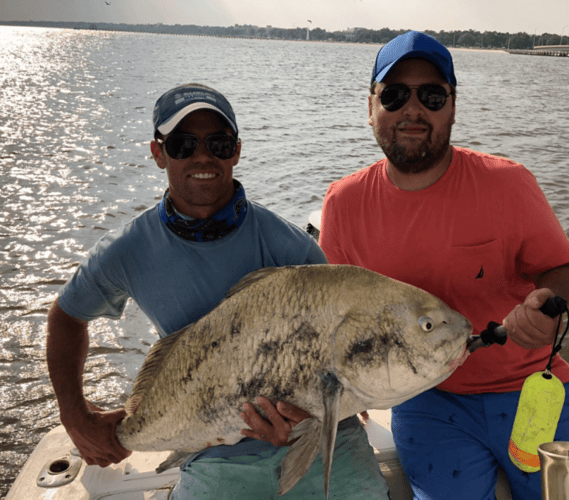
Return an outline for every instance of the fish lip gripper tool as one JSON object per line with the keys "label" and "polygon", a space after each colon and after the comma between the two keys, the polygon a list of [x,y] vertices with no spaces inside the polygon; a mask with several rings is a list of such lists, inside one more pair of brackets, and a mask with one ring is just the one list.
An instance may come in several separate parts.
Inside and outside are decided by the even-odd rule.
{"label": "fish lip gripper tool", "polygon": [[[485,330],[481,332],[479,336],[472,335],[467,342],[467,348],[471,353],[481,347],[488,347],[494,344],[504,345],[507,340],[507,332],[505,327],[495,322],[491,321]],[[548,299],[540,308],[540,311],[546,315],[553,318],[561,314],[567,310],[567,301],[559,295]]]}

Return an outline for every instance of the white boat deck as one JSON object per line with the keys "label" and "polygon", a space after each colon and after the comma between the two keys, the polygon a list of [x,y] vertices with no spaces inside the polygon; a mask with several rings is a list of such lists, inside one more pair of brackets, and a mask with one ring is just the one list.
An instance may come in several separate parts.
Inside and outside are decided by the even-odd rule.
{"label": "white boat deck", "polygon": [[[169,454],[169,452],[146,453],[134,452],[130,457],[119,464],[104,468],[96,466],[88,466],[78,457],[73,454],[74,446],[62,425],[47,433],[38,445],[24,466],[7,496],[7,500],[167,500],[171,490],[178,480],[179,468],[170,469],[161,474],[156,474],[155,469]],[[392,500],[412,500],[412,493],[398,460],[390,429],[391,417],[390,410],[371,410],[369,419],[365,427],[379,463],[380,468],[389,485]],[[502,474],[497,487],[497,500],[511,500],[507,482]]]}

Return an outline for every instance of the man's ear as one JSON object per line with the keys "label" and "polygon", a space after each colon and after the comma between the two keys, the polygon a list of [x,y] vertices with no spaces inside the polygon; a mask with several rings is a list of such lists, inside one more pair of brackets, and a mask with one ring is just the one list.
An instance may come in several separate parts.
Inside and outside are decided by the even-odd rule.
{"label": "man's ear", "polygon": [[240,157],[241,152],[242,140],[240,139],[238,139],[237,148],[236,152],[233,158],[233,166],[235,166],[238,164]]}
{"label": "man's ear", "polygon": [[152,140],[150,144],[151,153],[154,160],[159,168],[164,169],[166,168],[167,164],[164,153],[160,144],[156,140]]}

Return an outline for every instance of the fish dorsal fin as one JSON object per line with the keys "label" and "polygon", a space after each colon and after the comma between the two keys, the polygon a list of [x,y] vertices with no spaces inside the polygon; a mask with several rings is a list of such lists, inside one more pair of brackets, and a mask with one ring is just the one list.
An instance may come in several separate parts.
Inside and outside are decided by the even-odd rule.
{"label": "fish dorsal fin", "polygon": [[[232,296],[248,287],[253,284],[279,271],[282,267],[279,268],[275,267],[265,267],[250,273],[245,276],[237,283],[226,293],[225,298],[226,299]],[[292,267],[290,266],[283,266],[286,267]]]}
{"label": "fish dorsal fin", "polygon": [[134,384],[132,393],[125,404],[125,409],[127,416],[135,413],[141,402],[143,397],[151,383],[154,381],[155,377],[161,366],[163,360],[168,354],[184,330],[181,330],[158,340],[152,347],[148,353],[136,379]]}
{"label": "fish dorsal fin", "polygon": [[282,495],[291,490],[309,469],[319,452],[321,452],[324,471],[324,489],[327,500],[328,494],[332,462],[339,419],[341,397],[343,392],[343,386],[334,373],[329,372],[321,376],[324,407],[324,418],[322,424],[314,418],[305,419],[293,428],[289,436],[289,441],[297,439],[292,445],[280,464],[281,470],[279,477],[279,486],[278,495]]}
{"label": "fish dorsal fin", "polygon": [[324,471],[324,487],[326,499],[328,499],[329,486],[333,456],[339,420],[341,398],[343,393],[343,385],[332,371],[322,375],[323,387],[324,415],[320,438],[320,448],[322,455],[322,460]]}

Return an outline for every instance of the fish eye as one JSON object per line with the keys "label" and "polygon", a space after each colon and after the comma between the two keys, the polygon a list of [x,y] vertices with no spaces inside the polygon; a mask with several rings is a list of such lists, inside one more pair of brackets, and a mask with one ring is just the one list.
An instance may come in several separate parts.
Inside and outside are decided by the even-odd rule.
{"label": "fish eye", "polygon": [[421,316],[420,318],[419,316],[418,322],[423,331],[428,332],[430,332],[435,328],[435,324],[433,320],[429,317],[425,316]]}

